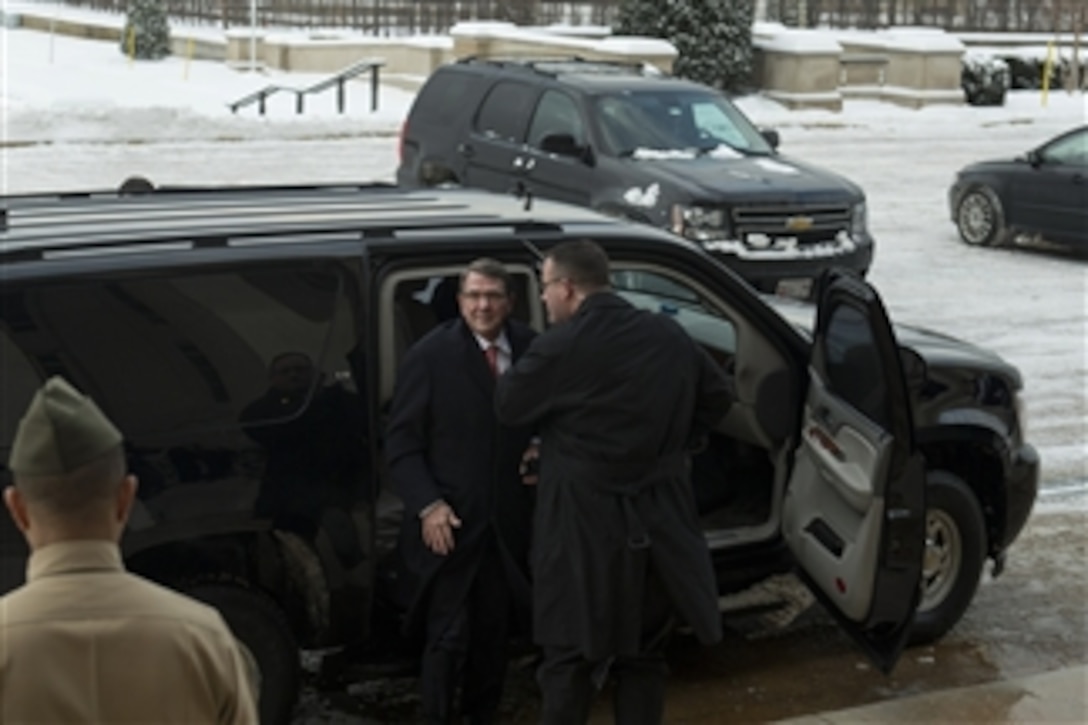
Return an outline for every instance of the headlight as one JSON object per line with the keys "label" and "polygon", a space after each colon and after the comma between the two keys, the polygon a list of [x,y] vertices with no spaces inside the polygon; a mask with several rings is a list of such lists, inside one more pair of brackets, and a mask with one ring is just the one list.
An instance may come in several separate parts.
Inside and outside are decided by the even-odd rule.
{"label": "headlight", "polygon": [[726,226],[726,214],[724,210],[715,208],[692,205],[674,204],[671,211],[671,228],[674,233],[693,240],[704,241],[724,239],[728,238],[728,230]]}
{"label": "headlight", "polygon": [[867,225],[867,210],[866,203],[863,201],[853,206],[851,222],[851,235],[857,236],[865,233]]}

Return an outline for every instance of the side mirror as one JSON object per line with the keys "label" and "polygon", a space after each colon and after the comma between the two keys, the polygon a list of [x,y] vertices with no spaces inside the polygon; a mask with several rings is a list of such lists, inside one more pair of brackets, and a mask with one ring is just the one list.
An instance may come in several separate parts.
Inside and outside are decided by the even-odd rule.
{"label": "side mirror", "polygon": [[591,148],[587,145],[579,144],[572,135],[564,133],[546,135],[541,141],[540,148],[548,153],[579,159],[588,165],[593,165],[594,159]]}
{"label": "side mirror", "polygon": [[1037,150],[1031,150],[1026,155],[1027,162],[1033,167],[1038,167],[1044,162],[1041,153]]}
{"label": "side mirror", "polygon": [[760,133],[764,140],[776,151],[780,143],[780,136],[776,129],[760,129]]}

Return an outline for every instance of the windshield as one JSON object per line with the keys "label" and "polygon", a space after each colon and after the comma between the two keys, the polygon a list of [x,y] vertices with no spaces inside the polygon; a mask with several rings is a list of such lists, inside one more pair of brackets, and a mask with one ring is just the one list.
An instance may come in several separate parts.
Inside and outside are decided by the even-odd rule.
{"label": "windshield", "polygon": [[694,156],[707,153],[730,155],[771,154],[773,150],[759,132],[743,114],[722,95],[693,89],[667,89],[648,91],[629,91],[598,97],[594,102],[606,151],[612,155],[649,158]]}

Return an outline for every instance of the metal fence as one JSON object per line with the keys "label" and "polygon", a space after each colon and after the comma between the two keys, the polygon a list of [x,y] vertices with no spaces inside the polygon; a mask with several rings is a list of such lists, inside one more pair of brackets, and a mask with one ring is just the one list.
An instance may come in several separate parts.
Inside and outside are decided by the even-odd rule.
{"label": "metal fence", "polygon": [[[521,24],[540,24],[563,23],[578,25],[609,25],[614,18],[619,4],[618,0],[582,0],[578,2],[560,2],[552,0],[256,0],[256,25],[263,27],[348,28],[385,36],[412,34],[444,34],[457,22],[468,20],[503,20]],[[252,0],[165,0],[169,17],[228,28],[251,25]],[[69,5],[119,13],[124,13],[129,0],[62,0]]]}
{"label": "metal fence", "polygon": [[[620,0],[581,0],[575,3],[550,0],[255,0],[258,27],[349,28],[383,36],[411,34],[444,34],[457,22],[467,20],[504,20],[522,24],[612,25],[618,13]],[[1088,29],[1088,0],[751,0],[770,19],[797,26],[875,29],[895,25],[924,25],[959,31],[1076,32]],[[250,25],[251,0],[165,0],[170,17],[228,28]],[[129,0],[64,0],[68,5],[124,13]]]}
{"label": "metal fence", "polygon": [[1088,22],[1088,0],[765,0],[768,18],[799,26],[872,29],[899,25],[930,26],[952,31],[1069,32],[1082,32]]}

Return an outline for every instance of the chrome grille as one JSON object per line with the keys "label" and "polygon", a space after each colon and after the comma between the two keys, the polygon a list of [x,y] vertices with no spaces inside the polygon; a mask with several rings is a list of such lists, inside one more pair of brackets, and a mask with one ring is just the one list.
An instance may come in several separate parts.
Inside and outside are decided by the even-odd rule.
{"label": "chrome grille", "polygon": [[799,243],[812,243],[832,240],[841,231],[849,231],[852,211],[850,205],[821,205],[819,206],[768,207],[736,207],[731,213],[733,231],[740,238],[746,240],[749,234],[759,234],[774,238],[785,237],[796,238]]}

